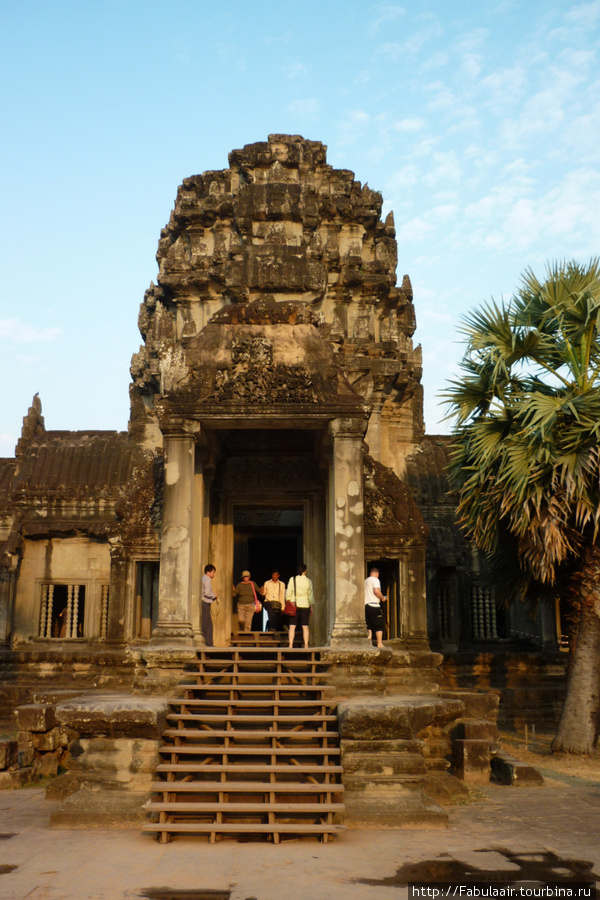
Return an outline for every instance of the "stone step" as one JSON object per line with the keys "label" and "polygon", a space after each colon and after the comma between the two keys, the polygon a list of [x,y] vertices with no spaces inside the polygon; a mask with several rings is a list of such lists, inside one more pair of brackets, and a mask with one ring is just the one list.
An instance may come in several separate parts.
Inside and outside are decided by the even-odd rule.
{"label": "stone step", "polygon": [[344,792],[344,786],[340,784],[320,784],[296,782],[268,782],[246,781],[233,782],[213,781],[159,782],[152,783],[152,790],[158,793],[169,793],[173,791],[180,793],[214,793],[243,794],[248,793],[257,794],[261,793],[268,794],[324,793],[336,794]]}
{"label": "stone step", "polygon": [[272,673],[253,670],[247,672],[223,671],[199,672],[196,687],[213,686],[217,684],[230,687],[259,685],[264,688],[283,686],[290,686],[298,688],[316,688],[325,687],[326,683],[322,674],[284,672]]}
{"label": "stone step", "polygon": [[234,722],[236,726],[242,724],[251,724],[274,723],[293,727],[297,725],[320,722],[324,723],[337,722],[337,716],[329,714],[292,715],[262,715],[256,714],[252,715],[234,714],[203,714],[195,713],[168,713],[167,719],[175,721],[184,721],[210,723]]}
{"label": "stone step", "polygon": [[168,720],[173,724],[164,731],[160,755],[169,761],[157,766],[157,775],[166,779],[151,786],[155,796],[147,806],[148,813],[159,816],[159,822],[148,824],[145,830],[156,832],[164,843],[175,833],[207,833],[213,841],[218,834],[270,834],[275,842],[281,833],[333,836],[337,829],[331,819],[343,810],[341,786],[335,782],[341,773],[339,739],[335,711],[336,703],[325,698],[332,689],[324,680],[327,667],[320,662],[320,652],[263,646],[223,649],[217,648],[201,651],[195,677],[189,670],[180,688],[185,697],[171,699]]}
{"label": "stone step", "polygon": [[[270,812],[286,814],[296,813],[325,815],[329,813],[343,812],[345,804],[328,801],[324,801],[320,803],[296,803],[274,802],[254,803],[243,801],[228,804],[225,810],[223,802],[210,803],[175,800],[176,801],[150,801],[146,807],[149,812],[169,812],[175,815],[192,812],[205,813],[220,813],[226,817],[244,817],[251,814]],[[169,791],[169,793],[176,793],[176,791]]]}
{"label": "stone step", "polygon": [[251,656],[283,660],[298,658],[307,658],[315,660],[320,660],[322,656],[322,648],[313,648],[274,646],[263,647],[250,645],[246,646],[235,646],[226,647],[207,647],[198,651],[199,659],[210,659],[215,657],[230,658],[250,658]]}
{"label": "stone step", "polygon": [[218,708],[239,709],[269,709],[278,708],[282,710],[304,710],[308,713],[310,707],[316,710],[335,709],[338,702],[334,699],[329,700],[325,698],[317,699],[255,699],[221,698],[217,699],[211,698],[170,698],[168,702],[172,706],[178,705],[188,707],[212,709]]}
{"label": "stone step", "polygon": [[160,747],[159,752],[164,755],[203,755],[209,757],[233,755],[250,756],[340,756],[340,747],[298,747],[294,748],[286,747],[219,747],[215,745],[193,745],[183,744],[178,746],[166,744]]}
{"label": "stone step", "polygon": [[212,692],[215,691],[239,691],[249,693],[270,693],[281,691],[285,693],[298,692],[314,693],[329,692],[334,690],[333,686],[326,684],[311,685],[295,684],[272,684],[247,682],[235,685],[227,684],[201,683],[185,683],[180,685],[181,690],[198,691],[203,690]]}
{"label": "stone step", "polygon": [[[343,770],[341,765],[321,762],[317,764],[302,762],[302,767],[300,773],[298,766],[291,763],[248,763],[244,762],[219,764],[194,763],[187,761],[181,761],[176,763],[161,763],[157,765],[156,772],[162,774],[207,774],[213,776],[218,773],[224,774],[233,773],[238,777],[243,774],[254,775],[292,775],[296,777],[300,774],[304,776],[325,776],[341,774]],[[283,784],[288,782],[276,782]],[[336,785],[343,789],[342,785]]]}
{"label": "stone step", "polygon": [[210,835],[235,834],[273,835],[274,839],[279,835],[321,835],[325,836],[341,834],[345,829],[344,825],[316,822],[306,823],[254,823],[250,824],[238,823],[214,823],[166,822],[164,823],[148,823],[143,826],[143,830],[160,834],[162,841],[167,841],[170,834],[206,834]]}
{"label": "stone step", "polygon": [[252,739],[275,740],[279,739],[292,740],[310,740],[321,741],[329,739],[339,739],[338,731],[310,730],[300,730],[284,729],[278,730],[256,729],[202,729],[185,727],[187,728],[168,728],[163,733],[164,737],[179,739],[185,738],[186,740],[198,738],[206,739],[206,738],[227,740],[232,739],[238,741]]}

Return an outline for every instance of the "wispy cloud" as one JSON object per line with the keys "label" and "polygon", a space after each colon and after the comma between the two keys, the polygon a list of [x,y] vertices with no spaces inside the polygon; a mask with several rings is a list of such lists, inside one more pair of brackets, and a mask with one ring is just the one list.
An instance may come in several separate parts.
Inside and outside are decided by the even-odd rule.
{"label": "wispy cloud", "polygon": [[282,70],[284,77],[288,80],[296,82],[299,80],[305,80],[309,74],[309,68],[304,64],[300,62],[296,62],[292,63],[288,63]]}
{"label": "wispy cloud", "polygon": [[61,328],[40,328],[31,325],[16,318],[10,318],[8,319],[0,319],[0,336],[16,343],[30,343],[38,341],[46,342],[54,340],[63,333]]}
{"label": "wispy cloud", "polygon": [[376,18],[368,25],[367,32],[371,38],[375,37],[383,25],[397,20],[405,16],[405,8],[397,5],[388,5],[376,7]]}

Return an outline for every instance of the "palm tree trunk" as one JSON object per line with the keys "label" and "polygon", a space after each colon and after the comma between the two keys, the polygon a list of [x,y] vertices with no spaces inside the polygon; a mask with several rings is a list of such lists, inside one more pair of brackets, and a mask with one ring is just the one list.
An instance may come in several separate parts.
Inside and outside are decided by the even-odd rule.
{"label": "palm tree trunk", "polygon": [[[552,745],[553,751],[563,751],[577,753],[590,753],[597,742],[600,710],[600,619],[592,606],[584,602],[582,606],[576,648],[567,684],[567,691],[558,731]],[[598,608],[598,599],[593,606]]]}

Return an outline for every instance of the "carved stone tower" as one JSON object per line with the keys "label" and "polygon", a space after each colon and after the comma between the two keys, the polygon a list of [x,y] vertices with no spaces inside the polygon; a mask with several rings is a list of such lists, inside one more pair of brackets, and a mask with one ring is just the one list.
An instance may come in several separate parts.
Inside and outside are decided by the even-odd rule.
{"label": "carved stone tower", "polygon": [[396,286],[397,247],[392,213],[381,221],[382,196],[356,181],[352,172],[327,165],[325,145],[296,136],[270,135],[267,142],[252,144],[229,154],[230,168],[187,178],[179,189],[172,216],[160,239],[158,285],[151,284],[140,310],[139,326],[145,343],[132,361],[130,437],[155,453],[164,452],[165,471],[156,642],[199,639],[200,568],[208,561],[215,564],[222,603],[215,627],[216,642],[226,642],[232,626],[230,585],[247,566],[259,580],[276,565],[290,576],[297,563],[305,558],[317,597],[313,639],[320,644],[366,646],[363,594],[366,561],[379,561],[390,598],[389,635],[407,645],[426,644],[424,553],[427,529],[402,480],[405,460],[423,436],[420,349],[411,346],[415,320],[410,280]]}

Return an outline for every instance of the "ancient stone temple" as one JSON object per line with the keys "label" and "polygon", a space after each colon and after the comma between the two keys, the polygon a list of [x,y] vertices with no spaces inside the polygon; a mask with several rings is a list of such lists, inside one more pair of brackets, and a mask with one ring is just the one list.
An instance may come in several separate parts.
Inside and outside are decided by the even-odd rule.
{"label": "ancient stone temple", "polygon": [[[159,661],[201,647],[200,584],[205,563],[216,565],[215,644],[225,646],[237,628],[230,589],[247,567],[260,585],[276,566],[286,582],[305,560],[318,601],[311,625],[311,643],[332,648],[369,648],[364,621],[363,582],[369,563],[377,563],[388,599],[386,637],[397,650],[427,651],[429,635],[440,649],[509,639],[514,629],[479,585],[472,555],[455,526],[445,477],[446,440],[423,435],[420,347],[412,346],[416,320],[409,276],[396,284],[397,247],[392,213],[382,220],[382,195],[357,181],[353,173],[327,164],[325,145],[296,136],[275,135],[230,154],[228,168],[184,179],[158,245],[158,280],[147,290],[138,317],[143,344],[132,360],[131,414],[127,433],[47,431],[39,398],[34,398],[13,458],[0,460],[0,638],[5,660],[31,667],[32,677],[72,673],[95,684],[136,683]],[[557,640],[554,620],[526,627],[549,644]]]}
{"label": "ancient stone temple", "polygon": [[[146,343],[132,363],[130,437],[153,452],[164,450],[165,469],[158,611],[154,637],[191,638],[198,633],[200,567],[208,559],[216,565],[221,584],[229,586],[249,566],[261,582],[276,564],[290,577],[297,562],[306,559],[319,599],[314,629],[317,644],[365,643],[362,588],[365,560],[382,560],[393,597],[391,635],[417,645],[426,642],[424,556],[427,528],[399,478],[407,457],[421,437],[420,356],[410,342],[415,325],[410,281],[396,287],[396,247],[393,218],[381,221],[382,196],[357,182],[352,173],[327,166],[323,144],[273,135],[267,143],[251,145],[230,155],[230,169],[187,179],[180,189],[172,216],[160,239],[158,284],[147,291],[138,322]],[[225,641],[232,628],[229,606],[216,622],[218,640]]]}

